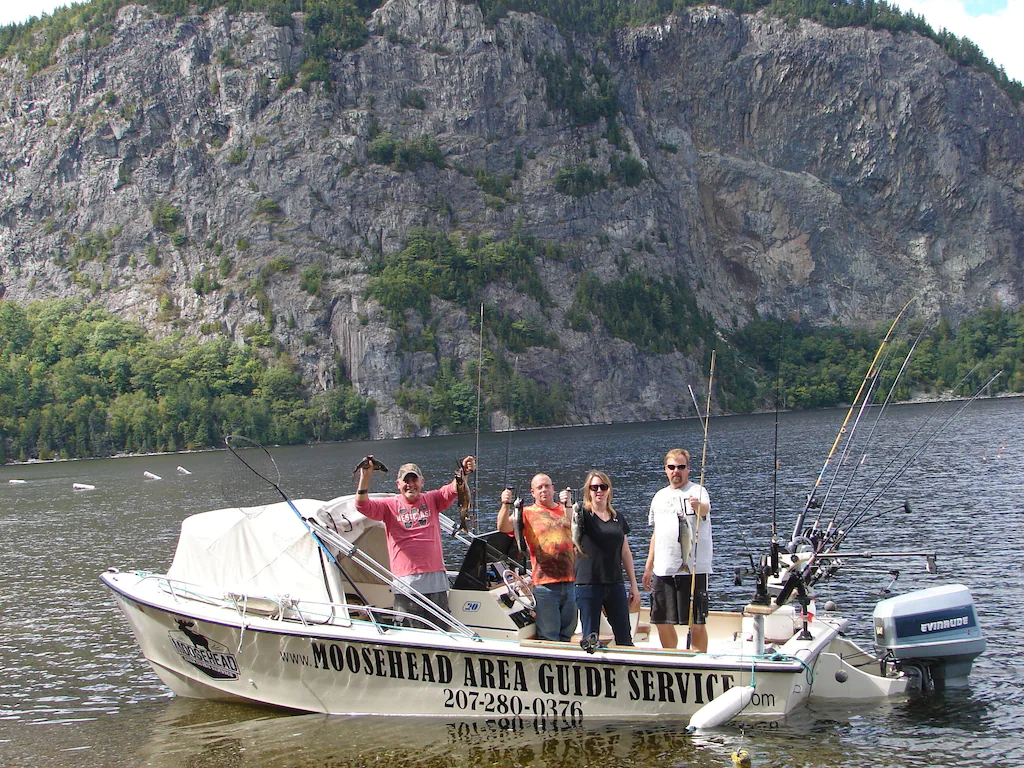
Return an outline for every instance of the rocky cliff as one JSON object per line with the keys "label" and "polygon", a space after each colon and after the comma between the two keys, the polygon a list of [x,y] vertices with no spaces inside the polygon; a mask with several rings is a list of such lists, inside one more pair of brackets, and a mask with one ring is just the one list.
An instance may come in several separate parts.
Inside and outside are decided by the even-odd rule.
{"label": "rocky cliff", "polygon": [[[409,435],[418,425],[393,400],[400,383],[428,385],[444,358],[466,363],[479,354],[470,312],[448,301],[432,301],[434,349],[414,352],[402,344],[391,315],[366,296],[371,262],[402,248],[415,227],[502,239],[518,228],[561,247],[562,256],[535,262],[553,305],[543,306],[505,280],[487,285],[482,298],[510,316],[540,320],[560,341],[519,356],[518,370],[547,387],[559,382],[571,391],[570,421],[618,421],[677,416],[691,411],[677,394],[706,375],[687,353],[653,354],[610,335],[596,322],[590,332],[572,330],[565,317],[582,274],[613,281],[629,270],[652,279],[678,275],[724,331],[756,314],[862,326],[889,318],[914,294],[926,314],[957,318],[993,301],[1016,309],[1024,294],[1024,116],[987,76],[953,64],[926,38],[860,29],[832,29],[698,7],[655,26],[625,30],[610,40],[569,39],[539,16],[511,13],[487,27],[477,6],[452,0],[392,0],[374,13],[365,45],[331,57],[329,81],[292,85],[307,43],[300,13],[290,26],[273,26],[261,15],[208,14],[167,19],[137,5],[122,8],[109,41],[98,48],[73,35],[63,41],[56,64],[30,77],[18,59],[0,60],[0,292],[11,301],[85,294],[157,333],[227,334],[239,341],[267,328],[319,389],[332,387],[339,370],[376,403],[375,436]],[[554,75],[569,72],[586,92],[615,91],[615,116],[584,117],[552,99]],[[373,163],[370,146],[383,132],[408,143],[426,137],[444,154],[442,163]],[[560,170],[585,167],[615,179],[616,163],[628,156],[639,162],[633,178],[566,195],[554,182]],[[324,278],[318,291],[301,284],[314,266]],[[487,189],[490,178],[508,179],[507,189]],[[489,354],[505,354],[489,337]]]}

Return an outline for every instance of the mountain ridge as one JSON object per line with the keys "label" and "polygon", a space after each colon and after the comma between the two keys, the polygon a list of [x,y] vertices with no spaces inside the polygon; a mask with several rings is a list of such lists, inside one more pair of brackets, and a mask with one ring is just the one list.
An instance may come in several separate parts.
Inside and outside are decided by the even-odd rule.
{"label": "mountain ridge", "polygon": [[[679,277],[686,293],[657,295],[693,301],[725,333],[754,317],[800,316],[813,323],[865,326],[892,316],[911,295],[919,295],[924,316],[955,319],[994,302],[1011,309],[1021,306],[1024,238],[1024,121],[1019,110],[988,76],[955,64],[925,38],[694,8],[656,25],[619,31],[610,41],[570,35],[538,16],[511,12],[489,27],[476,4],[392,0],[373,12],[365,45],[332,55],[328,80],[293,86],[308,42],[301,13],[290,27],[220,9],[172,20],[135,5],[122,8],[106,47],[82,50],[79,39],[66,39],[54,65],[28,78],[24,65],[5,59],[0,136],[4,190],[0,197],[0,285],[10,301],[86,294],[157,333],[225,334],[239,343],[272,336],[266,355],[288,355],[316,390],[333,388],[342,376],[377,404],[370,433],[382,437],[422,432],[422,421],[396,401],[400,389],[430,389],[446,359],[464,373],[478,356],[477,312],[468,303],[433,297],[427,311],[391,312],[366,293],[419,227],[465,242],[481,237],[513,246],[519,229],[540,243],[531,260],[551,302],[505,278],[481,286],[473,298],[486,305],[487,352],[543,388],[565,387],[569,421],[630,421],[684,414],[686,402],[666,407],[663,394],[704,378],[705,354],[717,335],[681,327],[673,351],[655,353],[612,333],[578,294],[584,274],[612,286],[635,274],[654,287],[664,276]],[[487,324],[502,318],[558,337],[518,353]],[[320,288],[307,290],[319,268]]]}

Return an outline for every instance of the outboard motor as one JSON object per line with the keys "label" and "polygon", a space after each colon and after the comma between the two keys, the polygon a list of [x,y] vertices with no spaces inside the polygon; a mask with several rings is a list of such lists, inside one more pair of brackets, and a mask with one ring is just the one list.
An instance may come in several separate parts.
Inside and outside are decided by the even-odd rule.
{"label": "outboard motor", "polygon": [[909,676],[918,678],[918,687],[922,690],[962,687],[967,686],[973,660],[985,650],[986,642],[981,631],[970,591],[964,585],[947,585],[913,592],[881,601],[876,606],[873,613],[876,647],[886,660],[893,660],[896,667]]}

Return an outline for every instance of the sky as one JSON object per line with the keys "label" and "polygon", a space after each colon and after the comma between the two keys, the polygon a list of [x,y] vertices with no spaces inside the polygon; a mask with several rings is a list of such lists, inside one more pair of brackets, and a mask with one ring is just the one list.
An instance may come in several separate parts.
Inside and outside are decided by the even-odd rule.
{"label": "sky", "polygon": [[[1024,31],[1024,0],[888,0],[906,12],[912,12],[924,18],[935,31],[946,29],[959,37],[966,37],[973,41],[996,66],[1003,66],[1010,77],[1024,83],[1024,47],[1018,39]],[[0,0],[0,25],[25,21],[30,17],[66,4],[61,0]]]}

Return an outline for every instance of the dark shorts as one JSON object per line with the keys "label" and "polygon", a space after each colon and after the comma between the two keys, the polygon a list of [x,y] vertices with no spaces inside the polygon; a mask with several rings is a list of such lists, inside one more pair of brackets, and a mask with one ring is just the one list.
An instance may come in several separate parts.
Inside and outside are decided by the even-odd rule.
{"label": "dark shorts", "polygon": [[[662,576],[654,576],[651,600],[650,620],[652,624],[668,624],[687,625],[690,611],[691,575]],[[707,574],[697,574],[694,596],[693,624],[705,624],[707,619],[709,604],[707,588]]]}

